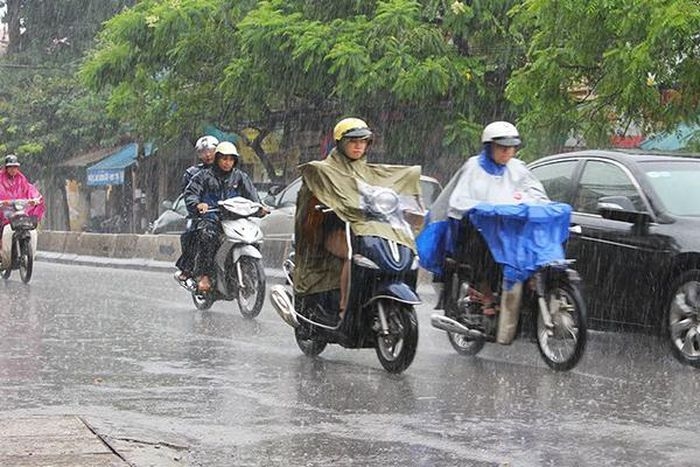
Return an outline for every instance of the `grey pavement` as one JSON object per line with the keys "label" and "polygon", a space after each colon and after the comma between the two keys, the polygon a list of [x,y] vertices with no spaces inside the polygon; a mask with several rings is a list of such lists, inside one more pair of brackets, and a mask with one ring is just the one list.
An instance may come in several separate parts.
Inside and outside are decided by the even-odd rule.
{"label": "grey pavement", "polygon": [[125,466],[130,465],[112,447],[96,434],[82,418],[71,415],[56,415],[52,416],[43,416],[21,417],[10,419],[0,419],[0,466],[69,466],[74,467]]}
{"label": "grey pavement", "polygon": [[[443,333],[431,328],[429,320],[435,296],[426,294],[416,311],[420,324],[419,348],[413,365],[402,375],[390,375],[381,369],[373,350],[350,350],[331,345],[319,358],[309,359],[300,354],[291,331],[267,304],[255,321],[242,318],[233,302],[221,302],[205,313],[195,310],[190,298],[171,278],[172,264],[164,263],[161,270],[139,272],[108,266],[107,261],[87,258],[62,257],[63,264],[42,258],[29,285],[22,284],[16,274],[0,284],[0,415],[0,447],[10,446],[10,434],[27,449],[15,449],[12,461],[0,460],[1,465],[120,465],[120,456],[130,465],[280,466],[371,465],[403,466],[510,465],[516,466],[697,465],[696,407],[700,378],[696,371],[678,364],[658,341],[647,336],[594,333],[581,363],[572,372],[556,373],[545,367],[534,344],[522,339],[509,346],[489,345],[474,359],[456,355]],[[40,459],[41,447],[72,456],[69,461]],[[97,455],[86,461],[78,456]]]}

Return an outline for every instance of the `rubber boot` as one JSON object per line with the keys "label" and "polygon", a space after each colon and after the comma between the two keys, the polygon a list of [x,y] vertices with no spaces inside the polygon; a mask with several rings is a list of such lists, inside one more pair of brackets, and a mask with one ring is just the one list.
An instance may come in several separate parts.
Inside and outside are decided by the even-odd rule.
{"label": "rubber boot", "polygon": [[513,285],[511,289],[502,291],[498,323],[497,337],[496,339],[499,344],[511,344],[514,340],[517,329],[522,292],[522,282],[518,282]]}

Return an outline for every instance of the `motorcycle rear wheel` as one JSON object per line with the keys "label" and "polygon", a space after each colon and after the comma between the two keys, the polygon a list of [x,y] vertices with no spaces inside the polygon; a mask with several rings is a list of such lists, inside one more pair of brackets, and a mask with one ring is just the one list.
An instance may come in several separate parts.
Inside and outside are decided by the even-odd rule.
{"label": "motorcycle rear wheel", "polygon": [[550,312],[554,326],[551,335],[547,331],[540,313],[537,309],[537,343],[541,356],[549,367],[557,371],[566,371],[572,369],[579,361],[583,354],[587,339],[587,312],[578,287],[567,281],[560,281],[555,288],[547,288],[545,296]]}
{"label": "motorcycle rear wheel", "polygon": [[298,346],[304,355],[311,357],[315,357],[321,354],[325,349],[327,345],[327,342],[319,340],[313,337],[307,337],[305,334],[309,333],[306,329],[302,329],[303,326],[299,326],[294,329],[295,333],[295,339]]}
{"label": "motorcycle rear wheel", "polygon": [[389,331],[389,335],[383,335],[381,330],[377,333],[375,349],[378,358],[384,369],[391,373],[401,373],[409,367],[415,357],[418,341],[418,323],[414,307],[391,300],[383,301]]}
{"label": "motorcycle rear wheel", "polygon": [[20,255],[18,259],[20,276],[22,282],[26,284],[30,282],[32,275],[33,271],[33,267],[34,257],[31,245],[28,239],[20,243]]}
{"label": "motorcycle rear wheel", "polygon": [[447,332],[447,336],[450,343],[457,353],[463,356],[473,356],[478,354],[483,348],[486,342],[482,339],[470,339],[463,335],[458,333]]}
{"label": "motorcycle rear wheel", "polygon": [[238,286],[237,295],[237,299],[240,311],[243,317],[250,319],[255,318],[261,311],[264,303],[266,286],[264,269],[260,259],[247,256],[242,256],[239,260],[240,269],[243,276],[242,280],[244,287]]}
{"label": "motorcycle rear wheel", "polygon": [[203,311],[207,310],[211,308],[215,300],[211,296],[211,294],[202,294],[194,292],[190,295],[192,295],[192,299],[195,306],[198,310]]}

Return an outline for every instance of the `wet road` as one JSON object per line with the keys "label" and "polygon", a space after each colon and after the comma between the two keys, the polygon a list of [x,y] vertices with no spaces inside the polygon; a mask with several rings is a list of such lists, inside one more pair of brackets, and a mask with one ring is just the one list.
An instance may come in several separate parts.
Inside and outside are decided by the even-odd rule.
{"label": "wet road", "polygon": [[[392,376],[383,371],[372,350],[351,351],[330,345],[318,360],[307,359],[298,351],[291,331],[268,305],[254,322],[243,319],[234,304],[220,301],[208,312],[195,311],[187,294],[165,273],[71,266],[39,262],[30,286],[21,285],[16,274],[0,286],[0,418],[72,413],[84,417],[110,444],[130,450],[127,459],[137,465],[385,465],[389,466],[488,465],[699,465],[696,404],[700,401],[700,372],[677,364],[653,337],[594,334],[585,357],[573,372],[557,374],[542,364],[535,345],[520,341],[509,347],[488,346],[476,359],[457,356],[442,333],[429,327],[430,306],[419,307],[420,341],[415,361],[404,375]],[[160,457],[148,456],[142,445],[160,450]]]}

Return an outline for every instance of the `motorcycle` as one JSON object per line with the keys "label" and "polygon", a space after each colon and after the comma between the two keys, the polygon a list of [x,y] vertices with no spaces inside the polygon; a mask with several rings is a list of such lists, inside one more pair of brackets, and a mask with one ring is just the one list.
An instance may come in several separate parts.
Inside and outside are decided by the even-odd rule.
{"label": "motorcycle", "polygon": [[[351,259],[346,310],[341,320],[338,315],[340,296],[339,289],[305,295],[293,293],[294,267],[294,250],[284,261],[283,268],[288,284],[272,286],[270,293],[271,302],[282,319],[294,328],[296,344],[305,355],[314,357],[322,353],[328,344],[338,344],[345,348],[374,348],[382,367],[392,373],[399,373],[407,369],[414,359],[418,341],[418,325],[414,306],[422,303],[415,291],[418,271],[418,259],[412,249],[402,244],[376,236],[354,234],[349,223],[345,222],[345,235]],[[360,193],[363,197],[362,210],[367,216],[411,230],[403,215],[403,210],[408,207],[398,194],[389,188],[360,186]],[[316,209],[328,213],[333,211],[322,205],[317,205]]]}
{"label": "motorcycle", "polygon": [[256,218],[263,205],[242,197],[234,197],[218,202],[218,207],[211,207],[207,212],[222,212],[221,222],[223,231],[221,244],[215,255],[216,270],[212,276],[213,284],[211,290],[204,292],[198,291],[196,282],[192,279],[182,282],[183,287],[190,292],[196,308],[200,310],[207,310],[218,300],[237,301],[241,314],[247,318],[254,318],[261,312],[265,296],[266,281],[260,248],[263,236]]}
{"label": "motorcycle", "polygon": [[[477,270],[471,262],[472,255],[463,249],[445,259],[444,284],[436,309],[444,309],[444,314],[437,313],[431,314],[431,326],[445,331],[452,346],[460,355],[473,356],[480,352],[487,342],[509,344],[517,337],[534,337],[541,355],[547,365],[556,371],[568,371],[578,363],[583,354],[587,338],[587,314],[580,288],[581,281],[579,275],[572,267],[573,260],[552,261],[537,268],[527,280],[515,284],[508,288],[504,284],[505,280],[500,280],[491,301],[483,289],[484,272]],[[468,222],[463,220],[458,239],[461,245],[469,244]],[[494,304],[500,304],[497,313],[492,312]]]}
{"label": "motorcycle", "polygon": [[12,270],[19,270],[21,280],[26,284],[31,280],[37,244],[37,232],[38,218],[27,214],[26,210],[28,206],[38,203],[42,200],[38,199],[24,199],[4,200],[0,201],[0,206],[5,217],[9,222],[2,230],[2,247],[0,251],[0,273],[4,279],[9,279]]}

